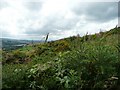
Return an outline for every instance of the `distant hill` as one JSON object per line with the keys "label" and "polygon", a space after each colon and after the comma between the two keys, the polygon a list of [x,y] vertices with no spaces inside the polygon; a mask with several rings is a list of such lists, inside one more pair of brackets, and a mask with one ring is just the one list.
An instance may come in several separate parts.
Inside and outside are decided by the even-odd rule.
{"label": "distant hill", "polygon": [[12,39],[4,38],[0,38],[1,42],[2,40],[2,45],[1,43],[0,48],[4,49],[5,50],[11,50],[21,47],[19,46],[23,46],[28,44],[39,43],[43,41],[35,40],[22,40]]}

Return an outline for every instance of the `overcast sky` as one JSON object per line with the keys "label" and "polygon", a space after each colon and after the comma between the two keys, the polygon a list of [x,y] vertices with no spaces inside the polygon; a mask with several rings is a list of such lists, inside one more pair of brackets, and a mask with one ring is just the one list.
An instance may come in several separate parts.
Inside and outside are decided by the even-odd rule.
{"label": "overcast sky", "polygon": [[[50,33],[49,40],[54,40],[63,38],[79,34],[82,36],[86,34],[87,32],[90,34],[96,33],[100,31],[100,30],[105,31],[115,27],[118,23],[118,3],[116,2],[80,2],[80,0],[32,0],[26,0],[28,1],[22,0],[0,0],[0,29],[2,32],[2,37],[10,38],[23,39],[31,39],[36,40],[34,39],[40,40],[44,39],[44,36],[48,33]],[[110,0],[113,1],[117,1],[115,0]]]}

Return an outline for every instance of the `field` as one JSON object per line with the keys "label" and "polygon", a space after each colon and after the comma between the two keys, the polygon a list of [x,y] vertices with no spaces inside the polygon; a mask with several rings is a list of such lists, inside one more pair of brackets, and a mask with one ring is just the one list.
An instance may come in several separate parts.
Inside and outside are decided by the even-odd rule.
{"label": "field", "polygon": [[18,89],[28,90],[29,89],[33,90],[37,89],[44,90],[82,90],[89,89],[94,90],[98,89],[107,90],[120,90],[120,61],[119,57],[120,49],[120,43],[118,42],[120,30],[120,28],[114,28],[109,31],[97,33],[92,35],[88,35],[86,34],[85,36],[81,37],[79,35],[66,38],[60,40],[43,43],[33,44],[28,45],[23,47],[19,49],[8,51],[2,51],[2,83],[3,89],[11,88]]}

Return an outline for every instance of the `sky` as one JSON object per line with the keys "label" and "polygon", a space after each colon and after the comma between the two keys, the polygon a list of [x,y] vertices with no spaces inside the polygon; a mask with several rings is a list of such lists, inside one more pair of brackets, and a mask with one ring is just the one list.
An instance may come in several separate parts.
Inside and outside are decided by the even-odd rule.
{"label": "sky", "polygon": [[0,25],[1,37],[4,38],[24,39],[31,40],[44,40],[47,33],[51,33],[49,35],[49,40],[55,40],[79,34],[81,36],[85,35],[88,31],[88,34],[92,34],[97,33],[100,31],[105,31],[110,30],[110,29],[115,27],[118,23],[118,4],[117,0],[106,0],[106,3],[105,0],[92,0],[88,2],[88,0],[84,0],[84,2],[81,0],[0,0]]}

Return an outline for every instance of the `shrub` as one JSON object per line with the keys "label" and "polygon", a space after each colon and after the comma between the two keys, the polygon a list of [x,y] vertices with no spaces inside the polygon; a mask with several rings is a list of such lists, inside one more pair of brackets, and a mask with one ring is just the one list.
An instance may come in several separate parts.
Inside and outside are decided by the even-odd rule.
{"label": "shrub", "polygon": [[40,55],[46,51],[50,49],[45,45],[39,45],[35,50],[36,55]]}
{"label": "shrub", "polygon": [[26,56],[26,54],[25,53],[18,50],[15,50],[15,51],[7,53],[5,53],[5,55],[3,59],[4,59],[6,63],[24,63]]}
{"label": "shrub", "polygon": [[25,77],[25,74],[27,70],[27,67],[25,65],[15,64],[14,65],[12,64],[9,65],[7,64],[3,66],[2,75],[2,88],[5,89],[20,89],[27,88],[27,83],[28,83]]}
{"label": "shrub", "polygon": [[57,41],[59,42],[55,43],[54,47],[55,45],[55,51],[61,52],[59,51],[65,51],[70,50],[69,43],[67,41],[63,40],[60,40],[62,41]]}

